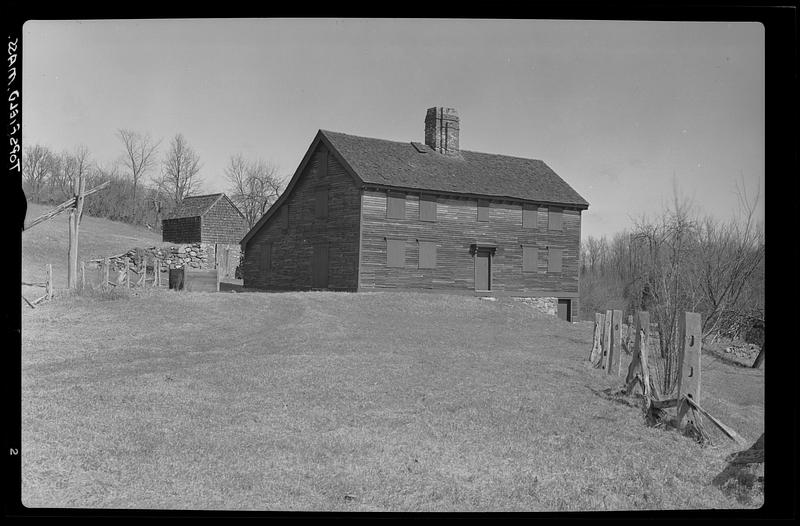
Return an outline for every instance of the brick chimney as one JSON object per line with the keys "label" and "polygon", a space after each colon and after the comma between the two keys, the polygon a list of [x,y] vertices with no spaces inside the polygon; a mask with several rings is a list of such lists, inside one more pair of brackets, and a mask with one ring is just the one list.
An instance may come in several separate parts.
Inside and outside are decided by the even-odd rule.
{"label": "brick chimney", "polygon": [[458,154],[459,150],[459,117],[457,111],[452,108],[438,107],[428,108],[425,120],[425,144],[440,153],[447,154]]}

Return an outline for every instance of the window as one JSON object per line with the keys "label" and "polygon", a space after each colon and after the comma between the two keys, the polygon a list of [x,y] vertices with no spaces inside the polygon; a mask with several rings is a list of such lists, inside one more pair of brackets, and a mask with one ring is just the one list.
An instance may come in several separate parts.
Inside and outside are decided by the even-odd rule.
{"label": "window", "polygon": [[405,201],[406,203],[405,194],[387,193],[387,218],[394,219],[405,219]]}
{"label": "window", "polygon": [[536,272],[538,269],[538,251],[537,247],[522,245],[523,256],[523,260],[522,264],[523,268],[523,272]]}
{"label": "window", "polygon": [[322,148],[317,154],[318,166],[318,178],[323,179],[327,177],[328,167],[328,153],[327,149]]}
{"label": "window", "polygon": [[477,210],[477,220],[483,222],[489,221],[489,202],[484,200],[479,200]]}
{"label": "window", "polygon": [[328,188],[320,188],[315,191],[315,218],[323,219],[328,217]]}
{"label": "window", "polygon": [[401,239],[387,239],[387,267],[403,267],[405,264],[405,240]]}
{"label": "window", "polygon": [[419,269],[429,268],[428,269],[436,268],[436,262],[437,248],[435,242],[425,241],[419,241]]}
{"label": "window", "polygon": [[562,259],[563,249],[559,248],[548,247],[548,272],[558,273],[562,272]]}
{"label": "window", "polygon": [[537,227],[538,217],[538,206],[532,205],[524,204],[522,210],[522,218],[523,228],[527,228],[534,229]]}
{"label": "window", "polygon": [[271,243],[267,243],[261,247],[261,260],[262,272],[266,274],[270,273],[272,265],[272,248],[273,244]]}
{"label": "window", "polygon": [[563,210],[560,208],[550,206],[548,210],[548,230],[563,230],[563,226],[562,222]]}
{"label": "window", "polygon": [[419,219],[422,221],[436,222],[437,205],[436,196],[421,195],[419,205]]}
{"label": "window", "polygon": [[288,203],[282,206],[279,213],[279,224],[283,231],[288,230]]}

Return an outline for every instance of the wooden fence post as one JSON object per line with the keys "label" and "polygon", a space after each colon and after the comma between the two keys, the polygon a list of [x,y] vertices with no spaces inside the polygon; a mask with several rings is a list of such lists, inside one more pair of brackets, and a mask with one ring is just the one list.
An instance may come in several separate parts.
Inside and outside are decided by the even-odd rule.
{"label": "wooden fence post", "polygon": [[81,260],[80,264],[81,276],[81,289],[85,289],[86,285],[85,272],[85,262]]}
{"label": "wooden fence post", "polygon": [[47,264],[46,292],[46,297],[48,300],[52,299],[53,293],[53,285],[52,268],[52,264]]}
{"label": "wooden fence post", "polygon": [[625,346],[629,354],[633,351],[633,345],[635,342],[635,336],[634,332],[635,330],[634,319],[633,315],[627,315],[627,324],[628,328],[626,337]]}
{"label": "wooden fence post", "polygon": [[109,286],[110,282],[110,262],[109,258],[106,257],[104,260],[104,271],[103,273],[104,277],[103,288],[107,288]]}
{"label": "wooden fence post", "polygon": [[626,379],[627,393],[630,394],[633,389],[637,375],[642,384],[642,390],[647,404],[649,405],[650,395],[650,382],[648,364],[650,319],[648,311],[640,311],[636,319],[635,335],[633,351],[633,359],[629,367]]}
{"label": "wooden fence post", "polygon": [[155,259],[154,262],[154,287],[159,287],[160,285],[160,268],[161,264],[159,259]]}
{"label": "wooden fence post", "polygon": [[592,346],[589,359],[593,366],[597,366],[599,363],[599,359],[601,356],[601,347],[603,320],[603,313],[595,313],[595,320]]}
{"label": "wooden fence post", "polygon": [[612,310],[607,310],[604,319],[603,340],[602,349],[603,347],[602,367],[608,371],[609,365],[610,354],[611,338]]}
{"label": "wooden fence post", "polygon": [[621,368],[620,343],[621,339],[620,335],[622,312],[621,310],[614,310],[612,311],[611,333],[607,373],[617,375],[621,374]]}
{"label": "wooden fence post", "polygon": [[[679,320],[679,354],[680,372],[678,376],[677,394],[679,403],[686,397],[699,405],[701,372],[700,363],[702,340],[702,322],[700,313],[686,312]],[[684,403],[684,407],[680,407],[678,413],[678,426],[682,425],[683,417],[688,414]],[[687,418],[687,423],[698,427],[699,423],[695,420],[696,416],[695,412],[691,410],[692,416]]]}

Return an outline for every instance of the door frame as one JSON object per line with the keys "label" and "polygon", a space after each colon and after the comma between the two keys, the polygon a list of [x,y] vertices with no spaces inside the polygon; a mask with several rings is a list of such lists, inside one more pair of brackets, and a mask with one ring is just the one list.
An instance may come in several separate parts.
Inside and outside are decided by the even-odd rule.
{"label": "door frame", "polygon": [[557,318],[558,316],[558,306],[563,302],[566,306],[566,316],[564,321],[572,322],[572,304],[573,298],[557,298]]}
{"label": "door frame", "polygon": [[[329,289],[330,273],[330,243],[326,242],[312,244],[311,273],[311,281],[312,289]],[[318,286],[317,279],[319,259],[317,249],[324,247],[326,257],[324,267],[325,283],[323,287]]]}
{"label": "door frame", "polygon": [[[493,266],[493,260],[497,246],[492,244],[473,243],[475,244],[470,245],[470,252],[473,258],[473,290],[476,292],[492,292],[493,278],[492,274]],[[477,287],[477,279],[478,275],[477,264],[478,253],[489,255],[487,261],[488,267],[488,288],[479,290]]]}

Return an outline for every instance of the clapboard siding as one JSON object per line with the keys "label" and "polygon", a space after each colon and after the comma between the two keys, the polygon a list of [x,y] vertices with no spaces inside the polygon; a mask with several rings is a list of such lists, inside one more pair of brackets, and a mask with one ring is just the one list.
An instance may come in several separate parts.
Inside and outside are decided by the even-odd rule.
{"label": "clapboard siding", "polygon": [[[419,221],[419,194],[406,194],[406,219],[386,219],[386,192],[381,190],[365,190],[362,199],[362,251],[360,263],[360,288],[430,288],[458,290],[474,290],[474,263],[469,246],[475,242],[497,246],[492,262],[492,290],[517,295],[552,295],[556,297],[576,297],[578,292],[578,270],[580,239],[580,212],[575,209],[564,208],[562,231],[548,231],[548,207],[541,204],[538,209],[536,229],[522,228],[522,203],[489,201],[488,221],[478,221],[477,199],[461,199],[445,196],[437,196],[436,222]],[[386,238],[406,239],[405,267],[391,268],[386,266]],[[436,269],[418,269],[418,240],[435,242],[437,247]],[[522,244],[538,247],[538,272],[522,272]],[[562,248],[562,273],[547,273],[547,247]]]}
{"label": "clapboard siding", "polygon": [[[280,213],[273,214],[246,244],[243,271],[244,287],[272,290],[307,290],[312,288],[312,258],[315,245],[328,244],[328,288],[335,290],[357,290],[360,194],[359,187],[332,155],[324,155],[324,145],[319,145],[282,206],[288,206],[288,229],[283,228],[285,224]],[[319,188],[328,188],[327,218],[316,218],[316,197]],[[270,272],[265,272],[261,264],[262,247],[272,242],[272,266]],[[327,173],[322,168],[322,159],[327,159]]]}

